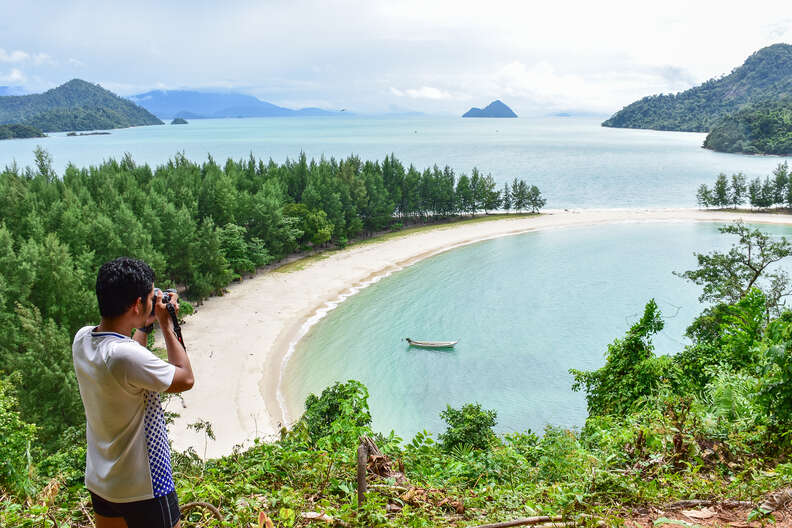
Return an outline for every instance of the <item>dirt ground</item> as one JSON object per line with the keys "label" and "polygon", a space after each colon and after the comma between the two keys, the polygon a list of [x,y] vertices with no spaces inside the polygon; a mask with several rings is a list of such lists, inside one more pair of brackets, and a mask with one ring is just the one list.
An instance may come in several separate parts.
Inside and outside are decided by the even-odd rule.
{"label": "dirt ground", "polygon": [[[747,520],[752,508],[743,506],[737,507],[731,507],[720,504],[716,504],[711,506],[669,511],[656,510],[634,512],[633,516],[625,520],[625,526],[632,528],[650,528],[710,527],[756,528],[770,526],[792,528],[792,505],[772,513],[770,517],[749,522]],[[663,521],[668,518],[668,522]]]}

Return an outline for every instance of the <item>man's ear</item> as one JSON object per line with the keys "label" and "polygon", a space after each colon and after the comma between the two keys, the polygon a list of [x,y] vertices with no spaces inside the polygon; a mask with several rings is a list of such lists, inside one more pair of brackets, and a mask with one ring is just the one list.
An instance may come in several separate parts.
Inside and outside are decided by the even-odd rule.
{"label": "man's ear", "polygon": [[133,304],[132,308],[135,315],[138,316],[143,312],[145,308],[144,301],[142,297],[138,297],[134,304]]}

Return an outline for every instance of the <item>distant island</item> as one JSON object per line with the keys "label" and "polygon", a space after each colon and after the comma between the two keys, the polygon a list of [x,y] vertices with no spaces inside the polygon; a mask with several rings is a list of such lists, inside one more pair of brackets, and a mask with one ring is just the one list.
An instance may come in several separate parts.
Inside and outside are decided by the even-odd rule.
{"label": "distant island", "polygon": [[17,96],[0,96],[0,125],[22,125],[34,128],[43,132],[51,132],[100,130],[148,125],[163,124],[160,120],[143,108],[101,87],[79,79],[74,79],[64,84],[41,94]]}
{"label": "distant island", "polygon": [[736,68],[728,75],[710,80],[698,86],[674,95],[655,95],[646,97],[627,106],[601,124],[606,127],[633,128],[675,131],[708,132],[714,128],[720,119],[741,109],[743,105],[777,98],[784,94],[792,94],[792,44],[775,44],[759,50],[750,56],[742,66]]}
{"label": "distant island", "polygon": [[176,117],[178,118],[174,118],[171,122],[171,125],[183,125],[188,124],[187,120],[182,117]]}
{"label": "distant island", "polygon": [[253,96],[231,92],[208,92],[177,90],[156,90],[128,97],[131,101],[141,106],[150,112],[164,119],[180,117],[186,119],[244,117],[288,117],[311,116],[333,116],[341,113],[317,108],[304,108],[297,110],[281,107],[268,102],[262,101]]}
{"label": "distant island", "polygon": [[473,107],[461,116],[464,118],[514,118],[519,117],[509,107],[499,100],[495,100],[483,109]]}
{"label": "distant island", "polygon": [[7,139],[17,139],[41,137],[46,137],[39,129],[27,125],[15,124],[10,124],[8,125],[0,125],[0,140]]}
{"label": "distant island", "polygon": [[711,150],[734,153],[787,155],[792,153],[792,95],[774,100],[767,100],[747,105],[738,111],[723,118],[715,125],[704,141],[703,147]]}
{"label": "distant island", "polygon": [[90,136],[97,135],[110,135],[110,132],[105,131],[87,132],[75,132],[71,131],[73,132],[69,132],[65,135],[68,137]]}

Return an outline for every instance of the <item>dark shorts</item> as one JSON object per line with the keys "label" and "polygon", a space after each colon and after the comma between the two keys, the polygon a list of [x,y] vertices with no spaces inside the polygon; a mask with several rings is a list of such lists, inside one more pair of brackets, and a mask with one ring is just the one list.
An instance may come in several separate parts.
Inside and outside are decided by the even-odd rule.
{"label": "dark shorts", "polygon": [[180,513],[176,494],[175,490],[167,495],[157,498],[127,503],[116,503],[105,500],[94,493],[90,492],[93,508],[96,514],[106,517],[123,517],[129,528],[172,528],[180,520]]}

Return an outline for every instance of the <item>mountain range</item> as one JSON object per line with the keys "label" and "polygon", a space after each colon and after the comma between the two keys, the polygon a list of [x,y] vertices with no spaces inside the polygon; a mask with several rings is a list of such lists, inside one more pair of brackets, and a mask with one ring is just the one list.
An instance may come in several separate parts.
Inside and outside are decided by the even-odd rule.
{"label": "mountain range", "polygon": [[131,101],[163,119],[181,117],[186,119],[207,118],[252,117],[332,116],[341,114],[317,108],[304,108],[296,110],[278,106],[268,102],[262,101],[253,96],[231,92],[209,92],[178,90],[156,90],[128,97]]}

